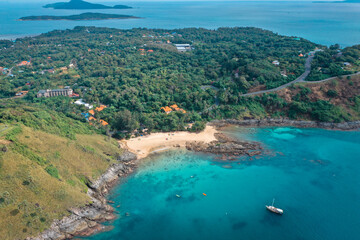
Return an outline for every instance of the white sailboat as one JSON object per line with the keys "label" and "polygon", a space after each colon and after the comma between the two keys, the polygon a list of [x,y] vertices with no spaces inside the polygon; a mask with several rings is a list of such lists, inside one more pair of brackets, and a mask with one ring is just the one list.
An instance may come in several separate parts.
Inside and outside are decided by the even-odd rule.
{"label": "white sailboat", "polygon": [[266,208],[270,211],[277,214],[281,215],[283,214],[283,210],[279,208],[274,207],[274,203],[275,199],[274,198],[271,206],[267,206],[266,204]]}

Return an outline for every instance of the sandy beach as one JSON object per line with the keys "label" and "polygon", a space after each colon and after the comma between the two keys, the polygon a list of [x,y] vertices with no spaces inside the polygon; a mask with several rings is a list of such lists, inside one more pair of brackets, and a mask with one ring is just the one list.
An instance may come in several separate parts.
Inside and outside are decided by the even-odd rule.
{"label": "sandy beach", "polygon": [[137,155],[139,160],[149,155],[149,154],[159,152],[176,148],[184,148],[187,141],[201,141],[207,143],[216,140],[214,134],[218,132],[213,126],[206,126],[203,132],[196,133],[192,133],[183,131],[175,132],[159,133],[155,133],[145,136],[120,141],[121,145]]}

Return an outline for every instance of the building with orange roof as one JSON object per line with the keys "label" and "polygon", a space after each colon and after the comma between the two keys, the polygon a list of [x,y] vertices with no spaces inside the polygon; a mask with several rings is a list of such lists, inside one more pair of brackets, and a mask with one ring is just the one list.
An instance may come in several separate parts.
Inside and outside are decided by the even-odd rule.
{"label": "building with orange roof", "polygon": [[299,57],[303,57],[304,56],[301,52],[299,55]]}
{"label": "building with orange roof", "polygon": [[109,123],[101,119],[100,120],[101,125],[105,126],[109,125],[107,124]]}
{"label": "building with orange roof", "polygon": [[94,120],[95,122],[96,120],[97,119],[91,116],[87,119],[90,121]]}
{"label": "building with orange roof", "polygon": [[153,50],[149,50],[146,52],[155,52]]}
{"label": "building with orange roof", "polygon": [[169,107],[176,111],[179,111],[180,109],[177,104],[173,104],[173,105]]}
{"label": "building with orange roof", "polygon": [[161,107],[161,110],[165,110],[163,111],[168,114],[172,112],[172,109],[170,107],[166,106],[167,107]]}
{"label": "building with orange roof", "polygon": [[17,65],[20,66],[28,66],[32,63],[29,61],[22,61]]}
{"label": "building with orange roof", "polygon": [[95,115],[95,111],[93,110],[89,110],[89,112],[91,115]]}
{"label": "building with orange roof", "polygon": [[182,113],[186,113],[186,111],[184,109],[180,108],[179,108],[177,104],[174,104],[169,107],[167,105],[166,107],[162,107],[161,110],[165,110],[163,111],[168,114],[172,112],[173,111],[181,111]]}
{"label": "building with orange roof", "polygon": [[104,105],[100,105],[100,107],[96,107],[95,110],[99,112],[103,111],[105,108],[108,108]]}

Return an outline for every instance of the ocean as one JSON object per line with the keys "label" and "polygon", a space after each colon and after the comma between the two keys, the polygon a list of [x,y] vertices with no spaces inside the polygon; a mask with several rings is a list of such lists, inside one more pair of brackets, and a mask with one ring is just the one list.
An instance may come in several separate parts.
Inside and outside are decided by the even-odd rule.
{"label": "ocean", "polygon": [[[123,29],[140,28],[158,28],[169,29],[191,27],[200,27],[212,29],[220,27],[251,26],[270,30],[283,35],[302,37],[323,45],[331,45],[337,43],[344,47],[360,43],[360,3],[314,3],[306,1],[292,2],[230,2],[225,1],[181,2],[120,2],[135,8],[120,10],[58,10],[41,8],[44,3],[14,3],[8,2],[0,2],[0,39],[10,39],[43,33],[57,29],[71,29],[77,26],[89,26],[110,27]],[[93,12],[112,13],[132,15],[144,18],[142,19],[88,21],[33,21],[29,22],[15,21],[21,17],[35,15],[66,15],[79,14],[85,12]],[[106,4],[114,5],[114,2]]]}
{"label": "ocean", "polygon": [[[137,171],[112,190],[109,199],[113,201],[118,217],[115,221],[106,224],[114,228],[110,230],[84,239],[93,240],[122,240],[165,239],[178,240],[195,239],[204,240],[221,239],[266,240],[359,240],[360,232],[360,136],[359,131],[346,132],[317,129],[303,129],[283,127],[279,128],[249,128],[231,127],[224,132],[237,138],[261,142],[265,153],[258,157],[243,157],[231,162],[221,160],[211,155],[199,154],[186,151],[172,151],[150,157],[144,160]],[[284,209],[284,214],[280,216],[266,210],[265,205],[271,204],[274,198],[276,206]]]}

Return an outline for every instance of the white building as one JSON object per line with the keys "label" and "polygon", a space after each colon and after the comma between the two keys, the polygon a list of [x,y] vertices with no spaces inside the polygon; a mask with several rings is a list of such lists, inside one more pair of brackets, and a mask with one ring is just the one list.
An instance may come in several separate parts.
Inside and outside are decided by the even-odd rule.
{"label": "white building", "polygon": [[83,105],[87,108],[90,109],[94,108],[92,107],[94,106],[87,103],[85,103],[82,99],[78,99],[78,100],[74,102],[74,104],[79,105]]}
{"label": "white building", "polygon": [[191,45],[189,44],[174,44],[178,51],[181,52],[191,51],[192,49]]}
{"label": "white building", "polygon": [[271,63],[277,66],[280,65],[280,62],[277,60],[276,60]]}

